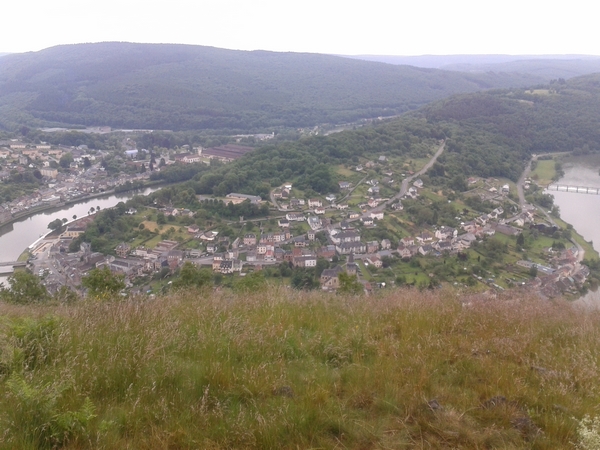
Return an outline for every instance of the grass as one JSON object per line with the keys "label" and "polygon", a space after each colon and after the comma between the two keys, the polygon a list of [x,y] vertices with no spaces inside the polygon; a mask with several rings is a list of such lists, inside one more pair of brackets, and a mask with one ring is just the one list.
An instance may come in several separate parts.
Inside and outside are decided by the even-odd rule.
{"label": "grass", "polygon": [[536,181],[537,184],[541,186],[546,186],[552,183],[556,173],[555,165],[556,161],[553,159],[549,160],[538,160],[536,168],[531,173],[529,177]]}
{"label": "grass", "polygon": [[577,439],[578,418],[597,415],[600,388],[597,376],[600,314],[574,309],[570,304],[545,302],[524,293],[491,299],[484,295],[457,295],[455,291],[396,290],[375,297],[347,297],[318,293],[301,293],[283,288],[270,289],[242,297],[229,293],[184,292],[147,302],[140,299],[110,303],[85,303],[66,306],[20,307],[0,304],[2,344],[0,390],[0,422],[3,427],[0,448],[277,448],[504,448],[543,449],[572,448]]}

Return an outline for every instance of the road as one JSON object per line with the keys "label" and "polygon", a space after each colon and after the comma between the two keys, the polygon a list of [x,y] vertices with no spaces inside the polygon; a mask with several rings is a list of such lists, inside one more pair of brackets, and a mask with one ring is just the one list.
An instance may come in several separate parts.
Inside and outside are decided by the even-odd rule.
{"label": "road", "polygon": [[439,156],[444,152],[445,146],[446,141],[444,140],[434,155],[427,163],[423,168],[411,176],[405,178],[402,182],[400,190],[395,196],[385,202],[374,208],[369,211],[364,215],[368,216],[373,212],[380,212],[384,210],[387,206],[402,198],[406,193],[408,191],[409,185],[412,181],[427,172],[437,160]]}
{"label": "road", "polygon": [[[517,185],[517,189],[521,211],[536,209],[535,205],[528,204],[525,199],[524,192],[524,185],[525,179],[529,177],[533,161],[537,161],[538,155],[534,154],[518,180]],[[578,248],[578,255],[577,259],[580,264],[583,260],[585,255],[585,251],[581,245],[573,239],[570,239],[571,243]],[[550,224],[558,228],[561,228],[553,219],[543,207],[537,207],[537,209],[543,213]],[[552,156],[560,156],[572,153],[570,152],[562,152],[558,153],[553,153]]]}
{"label": "road", "polygon": [[[524,194],[524,187],[525,179],[528,178],[531,171],[531,168],[533,161],[537,161],[539,155],[533,154],[527,166],[526,166],[517,183],[517,191],[521,210],[532,209],[536,208],[532,205],[527,204]],[[545,154],[547,155],[556,156],[561,156],[570,154],[573,152],[558,152],[556,153]]]}

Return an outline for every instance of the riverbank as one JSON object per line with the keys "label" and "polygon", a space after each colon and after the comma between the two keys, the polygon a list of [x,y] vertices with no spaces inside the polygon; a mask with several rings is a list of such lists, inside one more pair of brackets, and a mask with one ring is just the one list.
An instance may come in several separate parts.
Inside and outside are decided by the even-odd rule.
{"label": "riverbank", "polygon": [[22,211],[12,215],[10,219],[4,221],[0,221],[0,228],[14,223],[22,219],[26,218],[45,212],[62,209],[62,208],[100,198],[109,197],[113,195],[119,195],[123,194],[128,195],[126,193],[144,190],[149,188],[165,186],[169,184],[159,181],[145,183],[142,185],[131,189],[120,191],[111,190],[92,194],[68,200],[63,202],[59,202],[46,205],[42,205]]}

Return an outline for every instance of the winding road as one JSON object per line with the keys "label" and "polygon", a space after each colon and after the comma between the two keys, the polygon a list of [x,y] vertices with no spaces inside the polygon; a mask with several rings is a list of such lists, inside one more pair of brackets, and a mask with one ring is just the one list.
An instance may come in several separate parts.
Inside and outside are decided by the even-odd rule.
{"label": "winding road", "polygon": [[370,210],[365,216],[369,216],[373,212],[380,212],[384,210],[387,206],[400,199],[405,195],[408,190],[409,184],[416,178],[422,175],[428,171],[437,160],[439,156],[444,152],[445,146],[446,141],[444,140],[436,152],[430,160],[426,163],[424,167],[414,174],[404,179],[402,182],[400,190],[395,196],[385,202]]}

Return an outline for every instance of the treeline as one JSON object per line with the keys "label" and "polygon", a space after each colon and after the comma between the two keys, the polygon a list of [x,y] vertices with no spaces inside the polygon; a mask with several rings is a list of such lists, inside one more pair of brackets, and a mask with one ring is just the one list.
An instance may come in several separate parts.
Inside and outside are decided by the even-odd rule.
{"label": "treeline", "polygon": [[428,123],[443,126],[450,130],[451,137],[447,145],[447,165],[450,172],[462,172],[483,176],[501,176],[516,180],[522,170],[523,162],[534,153],[573,151],[582,154],[600,151],[600,128],[596,125],[600,120],[600,102],[599,75],[590,75],[547,86],[541,86],[536,89],[501,91],[456,96],[426,107],[419,114],[426,118]]}
{"label": "treeline", "polygon": [[446,136],[443,127],[428,124],[423,120],[406,119],[401,121],[395,121],[376,127],[365,127],[357,130],[338,133],[328,136],[318,136],[302,139],[298,141],[266,145],[248,154],[242,159],[194,177],[193,184],[196,193],[201,194],[222,196],[233,191],[257,195],[267,198],[270,189],[292,180],[296,187],[310,195],[318,193],[338,192],[338,177],[331,166],[343,164],[351,166],[383,155],[390,157],[421,158],[428,156],[440,140]]}
{"label": "treeline", "polygon": [[25,124],[32,126],[53,125],[107,125],[116,128],[132,128],[182,130],[225,130],[236,132],[268,130],[278,127],[308,127],[324,123],[344,123],[366,118],[396,115],[459,92],[473,92],[496,87],[525,86],[538,82],[540,78],[515,73],[493,74],[488,73],[474,74],[384,64],[327,55],[265,52],[244,52],[196,46],[115,43],[99,43],[56,47],[34,53],[9,55],[3,58],[0,68],[0,103],[9,106],[10,114],[0,114],[0,126],[9,129]]}

